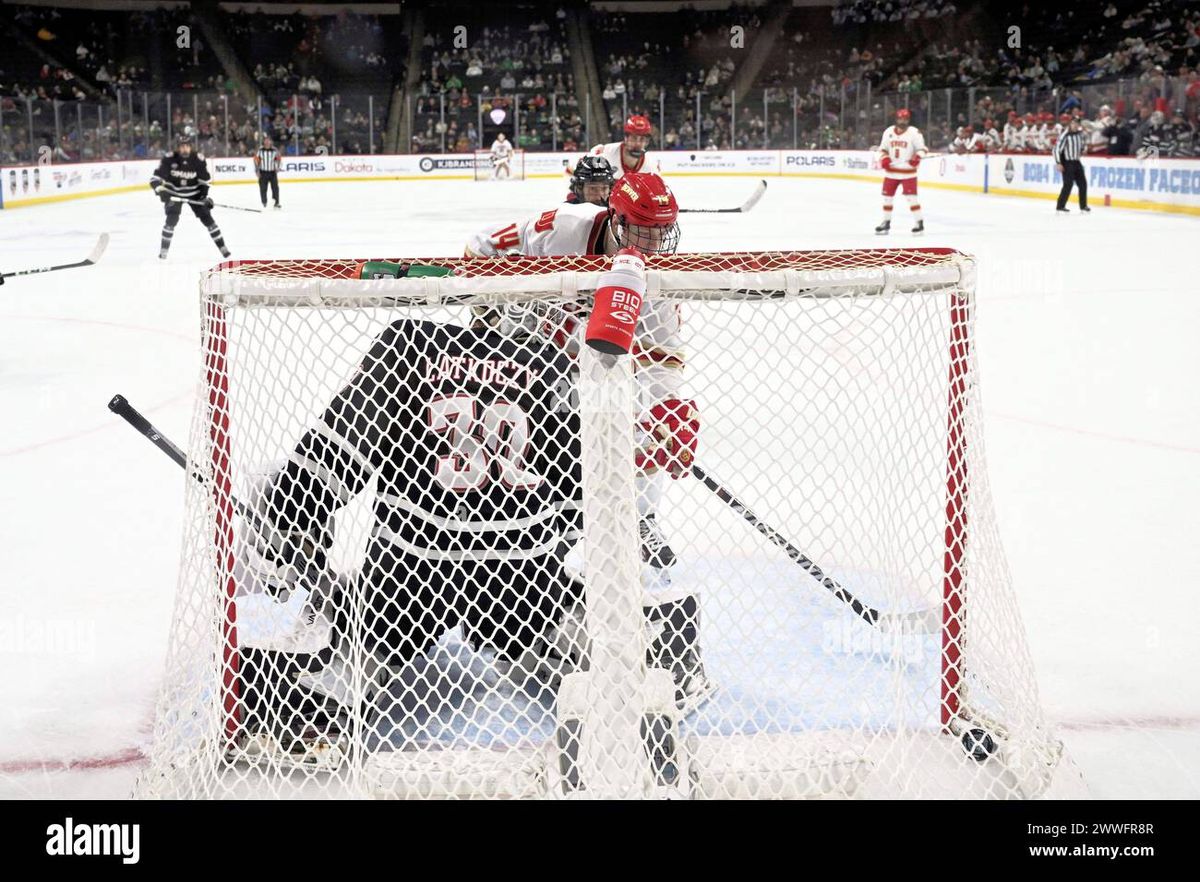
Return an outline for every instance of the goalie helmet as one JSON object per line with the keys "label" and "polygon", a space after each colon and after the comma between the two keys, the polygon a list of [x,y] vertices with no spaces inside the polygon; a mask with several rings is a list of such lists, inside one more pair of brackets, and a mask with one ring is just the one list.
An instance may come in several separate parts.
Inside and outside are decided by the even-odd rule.
{"label": "goalie helmet", "polygon": [[679,208],[673,193],[662,177],[652,173],[634,173],[626,175],[616,183],[609,200],[609,223],[611,232],[619,247],[632,247],[647,254],[673,254],[678,246],[680,235],[677,219]]}
{"label": "goalie helmet", "polygon": [[590,202],[585,197],[585,189],[588,184],[602,184],[607,185],[603,202],[597,204],[607,204],[609,194],[614,181],[614,169],[607,159],[601,156],[587,156],[580,160],[570,180],[570,191],[580,203]]}

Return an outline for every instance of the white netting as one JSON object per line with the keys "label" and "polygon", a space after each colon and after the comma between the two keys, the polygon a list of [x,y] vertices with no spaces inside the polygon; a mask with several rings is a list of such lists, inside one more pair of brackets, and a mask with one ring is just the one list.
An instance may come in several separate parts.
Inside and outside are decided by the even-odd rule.
{"label": "white netting", "polygon": [[[181,587],[150,759],[137,793],[168,796],[342,796],[1027,797],[1072,790],[1077,778],[1045,722],[987,491],[972,340],[973,262],[950,251],[916,249],[669,256],[651,260],[644,323],[671,317],[674,348],[616,361],[572,344],[606,258],[407,261],[456,270],[452,277],[359,280],[363,261],[296,261],[233,263],[203,282],[205,372],[188,454],[205,482],[189,481]],[[653,376],[682,364],[682,398],[694,400],[700,421],[697,473],[675,480],[634,468],[648,410],[663,397]]]}

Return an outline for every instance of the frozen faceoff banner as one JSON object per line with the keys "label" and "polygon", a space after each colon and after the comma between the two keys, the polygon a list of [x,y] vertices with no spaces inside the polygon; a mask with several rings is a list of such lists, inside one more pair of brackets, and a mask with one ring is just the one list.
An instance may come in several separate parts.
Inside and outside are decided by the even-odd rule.
{"label": "frozen faceoff banner", "polygon": [[[874,151],[812,150],[678,151],[651,151],[646,169],[659,169],[666,177],[810,177],[878,183],[883,177]],[[1150,159],[1089,157],[1085,159],[1091,203],[1200,215],[1200,159]],[[0,207],[12,208],[136,190],[147,185],[156,160],[34,165],[0,168]],[[934,154],[920,164],[919,179],[923,187],[994,195],[1054,198],[1062,181],[1051,157],[1007,154],[977,155]],[[285,157],[280,170],[282,181],[305,182],[384,180],[474,180],[476,173],[477,154],[394,155]],[[565,167],[579,158],[579,153],[524,153],[524,177],[534,179],[565,178]],[[216,185],[253,184],[256,178],[250,157],[208,157],[208,165]]]}
{"label": "frozen faceoff banner", "polygon": [[[1090,204],[1149,209],[1200,215],[1200,159],[1139,159],[1128,157],[1085,156],[1083,161],[1088,183],[1088,200]],[[987,191],[992,194],[1056,198],[1061,188],[1061,177],[1052,158],[1047,156],[994,155],[987,157]]]}

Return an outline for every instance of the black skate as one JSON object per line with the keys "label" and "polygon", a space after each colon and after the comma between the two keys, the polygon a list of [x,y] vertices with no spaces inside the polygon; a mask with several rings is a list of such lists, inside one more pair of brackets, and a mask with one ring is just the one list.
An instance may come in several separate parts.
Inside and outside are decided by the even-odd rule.
{"label": "black skate", "polygon": [[875,228],[875,233],[878,235],[887,235],[890,230],[890,220],[885,220]]}
{"label": "black skate", "polygon": [[924,233],[924,225],[923,220],[918,220],[915,226],[911,229],[912,234],[918,235]]}
{"label": "black skate", "polygon": [[665,536],[657,525],[654,515],[649,515],[639,520],[639,535],[641,543],[641,553],[643,562],[657,569],[663,569],[673,566],[676,560],[676,556],[668,544]]}
{"label": "black skate", "polygon": [[699,707],[717,687],[707,678],[701,659],[698,640],[699,624],[699,609],[696,595],[689,594],[681,599],[664,602],[657,607],[643,607],[649,629],[654,635],[647,651],[647,666],[668,670],[672,675],[676,689],[676,704],[682,713],[687,714]]}

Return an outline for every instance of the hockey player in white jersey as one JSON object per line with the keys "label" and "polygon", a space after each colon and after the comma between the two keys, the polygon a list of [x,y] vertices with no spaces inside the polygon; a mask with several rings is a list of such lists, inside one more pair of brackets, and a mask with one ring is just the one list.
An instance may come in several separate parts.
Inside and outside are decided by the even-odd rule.
{"label": "hockey player in white jersey", "polygon": [[491,180],[497,180],[501,178],[510,179],[512,174],[511,167],[514,151],[511,143],[507,139],[504,133],[500,131],[490,148],[492,167]]}
{"label": "hockey player in white jersey", "polygon": [[917,192],[917,167],[927,151],[923,136],[917,128],[911,125],[911,112],[906,108],[900,108],[896,114],[896,123],[884,131],[878,150],[879,161],[884,173],[882,190],[883,200],[883,219],[875,229],[876,235],[887,235],[890,231],[894,197],[897,188],[902,190],[908,202],[915,224],[911,233],[920,234],[925,230]]}
{"label": "hockey player in white jersey", "polygon": [[1009,111],[1008,120],[1003,129],[1003,149],[1007,152],[1024,152],[1024,119],[1015,111]]}
{"label": "hockey player in white jersey", "polygon": [[965,154],[982,152],[984,148],[984,142],[980,135],[974,131],[974,127],[969,124],[962,127],[960,132],[951,145],[951,151],[957,154]]}
{"label": "hockey player in white jersey", "polygon": [[[656,520],[665,472],[674,480],[687,474],[696,451],[700,420],[694,401],[682,398],[684,358],[681,335],[681,317],[677,304],[647,300],[637,326],[633,351],[640,410],[641,448],[637,453],[639,529],[644,567],[643,582],[647,595],[644,607],[648,619],[665,623],[662,658],[651,660],[652,665],[671,669],[675,678],[680,707],[694,708],[713,688],[705,676],[697,642],[699,613],[696,595],[672,588],[669,570],[677,560]],[[679,242],[678,207],[673,193],[658,174],[628,173],[615,183],[607,206],[588,203],[568,203],[503,226],[484,229],[469,237],[465,257],[588,255],[612,255],[628,247],[649,255],[674,253]],[[587,315],[568,316],[556,316],[543,326],[554,328],[553,340],[571,354],[578,351]]]}
{"label": "hockey player in white jersey", "polygon": [[[624,141],[596,145],[587,155],[604,157],[614,169],[614,176],[619,179],[624,175],[641,172],[660,172],[659,164],[648,161],[647,149],[653,132],[652,125],[647,117],[637,114],[629,116],[624,125]],[[565,171],[569,175],[574,175],[575,166],[568,166]]]}
{"label": "hockey player in white jersey", "polygon": [[983,152],[990,153],[1000,152],[1003,148],[1003,141],[1000,132],[997,128],[993,119],[989,118],[984,120],[980,134]]}

